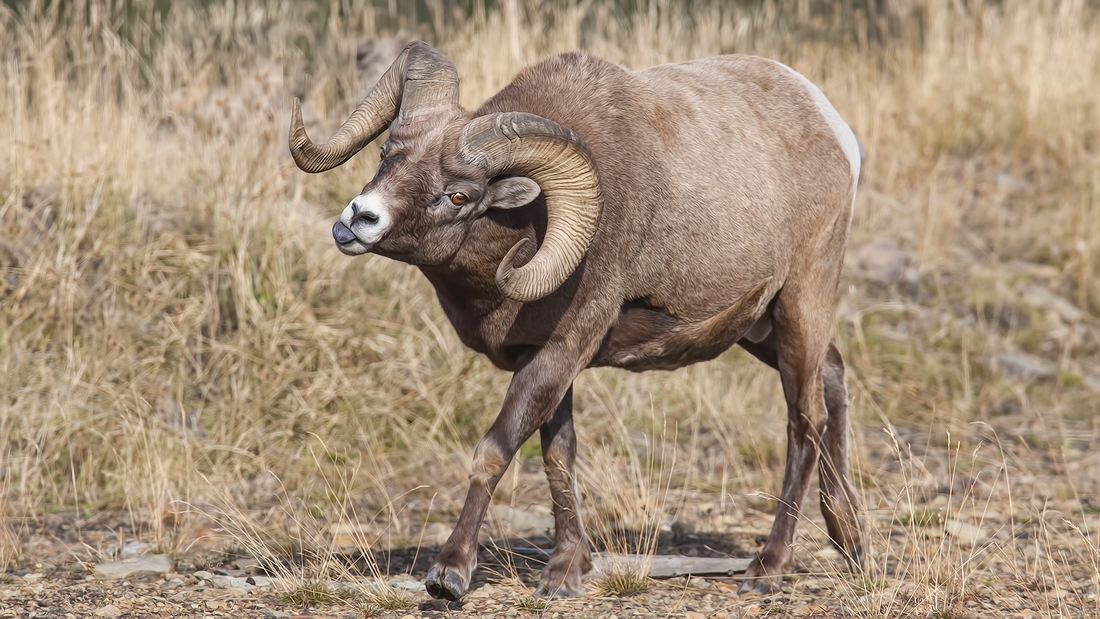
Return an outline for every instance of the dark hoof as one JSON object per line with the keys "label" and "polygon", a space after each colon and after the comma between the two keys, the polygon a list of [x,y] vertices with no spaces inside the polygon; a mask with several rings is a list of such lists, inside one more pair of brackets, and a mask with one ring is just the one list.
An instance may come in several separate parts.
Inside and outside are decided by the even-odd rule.
{"label": "dark hoof", "polygon": [[780,591],[780,585],[769,578],[759,577],[761,578],[747,578],[743,581],[738,590],[738,595],[743,595],[750,592],[766,595],[777,593]]}
{"label": "dark hoof", "polygon": [[437,566],[433,566],[428,573],[425,580],[425,586],[428,594],[437,599],[443,599],[451,601],[459,601],[465,594],[468,588],[460,576],[452,571],[446,570]]}
{"label": "dark hoof", "polygon": [[750,565],[745,572],[743,581],[738,589],[738,594],[742,595],[751,592],[762,594],[772,594],[780,592],[781,574],[785,572],[782,566],[788,564],[790,560],[788,552],[786,559],[769,554],[766,548]]}

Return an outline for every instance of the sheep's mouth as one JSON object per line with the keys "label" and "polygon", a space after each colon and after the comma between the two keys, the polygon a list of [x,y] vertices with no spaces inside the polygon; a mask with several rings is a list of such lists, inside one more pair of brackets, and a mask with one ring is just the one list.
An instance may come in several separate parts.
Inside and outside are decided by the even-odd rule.
{"label": "sheep's mouth", "polygon": [[336,221],[333,225],[332,230],[332,235],[339,250],[344,254],[353,256],[362,254],[368,252],[368,247],[357,238],[353,231],[340,221]]}
{"label": "sheep's mouth", "polygon": [[333,224],[332,233],[334,239],[338,245],[347,245],[358,240],[352,231],[341,221],[337,221]]}

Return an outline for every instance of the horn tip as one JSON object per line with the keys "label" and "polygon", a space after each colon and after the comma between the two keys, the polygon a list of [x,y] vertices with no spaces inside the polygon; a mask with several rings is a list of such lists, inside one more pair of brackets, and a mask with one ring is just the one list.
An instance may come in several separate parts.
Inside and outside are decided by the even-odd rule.
{"label": "horn tip", "polygon": [[518,295],[513,281],[513,277],[516,271],[513,265],[514,258],[518,252],[528,240],[527,238],[521,238],[506,254],[498,266],[496,273],[496,282],[500,290],[506,297],[522,301],[530,300]]}

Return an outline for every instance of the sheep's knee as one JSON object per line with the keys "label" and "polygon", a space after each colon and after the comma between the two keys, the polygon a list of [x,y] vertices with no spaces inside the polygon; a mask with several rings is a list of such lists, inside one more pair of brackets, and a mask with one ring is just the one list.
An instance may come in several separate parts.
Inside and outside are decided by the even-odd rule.
{"label": "sheep's knee", "polygon": [[475,449],[470,477],[470,483],[493,488],[507,467],[508,461],[503,455],[499,447],[494,440],[487,438],[481,441]]}

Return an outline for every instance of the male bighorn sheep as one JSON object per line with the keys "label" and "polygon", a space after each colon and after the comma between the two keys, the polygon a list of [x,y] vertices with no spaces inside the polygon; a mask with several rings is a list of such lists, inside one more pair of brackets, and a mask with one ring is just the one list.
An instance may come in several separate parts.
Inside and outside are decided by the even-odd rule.
{"label": "male bighorn sheep", "polygon": [[574,478],[575,438],[572,420],[572,381],[586,367],[613,366],[631,370],[670,369],[713,358],[736,343],[779,372],[788,408],[788,452],[775,523],[739,590],[772,591],[791,562],[797,523],[815,466],[819,469],[821,507],[831,539],[854,565],[862,563],[862,524],[855,490],[849,481],[847,396],[842,357],[830,341],[833,307],[860,169],[857,139],[819,89],[783,63],[737,54],[634,71],[579,52],[556,56],[528,68],[472,114],[459,106],[457,70],[448,58],[422,41],[410,44],[332,138],[319,146],[306,137],[297,100],[293,108],[289,147],[299,168],[315,174],[339,166],[389,128],[376,175],[343,211],[331,232],[340,251],[353,256],[371,252],[418,266],[434,287],[444,311],[465,344],[514,374],[497,418],[475,450],[470,485],[457,525],[425,578],[429,594],[455,600],[466,593],[476,561],[477,536],[495,487],[521,444],[538,429],[553,505],[556,545],[537,587],[542,595],[582,596],[581,577],[591,566]]}

